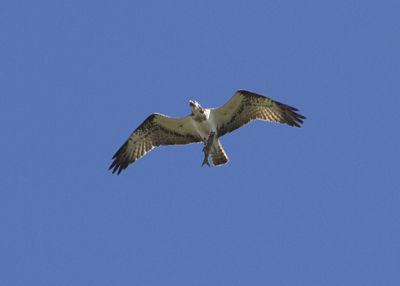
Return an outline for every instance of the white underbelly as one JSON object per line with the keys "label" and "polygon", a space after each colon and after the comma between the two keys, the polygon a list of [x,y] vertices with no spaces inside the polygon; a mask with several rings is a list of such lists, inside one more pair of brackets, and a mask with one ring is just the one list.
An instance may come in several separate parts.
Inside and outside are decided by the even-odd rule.
{"label": "white underbelly", "polygon": [[206,120],[200,122],[194,121],[193,122],[194,127],[199,135],[205,140],[209,137],[210,133],[213,131],[215,132],[214,128],[213,128],[211,123]]}

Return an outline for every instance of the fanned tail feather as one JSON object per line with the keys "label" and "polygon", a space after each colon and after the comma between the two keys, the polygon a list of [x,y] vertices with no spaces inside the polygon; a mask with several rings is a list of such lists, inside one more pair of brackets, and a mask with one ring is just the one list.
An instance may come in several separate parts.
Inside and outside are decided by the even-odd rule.
{"label": "fanned tail feather", "polygon": [[211,149],[211,157],[212,161],[215,166],[226,164],[229,160],[229,159],[224,150],[219,140],[217,140],[214,144]]}

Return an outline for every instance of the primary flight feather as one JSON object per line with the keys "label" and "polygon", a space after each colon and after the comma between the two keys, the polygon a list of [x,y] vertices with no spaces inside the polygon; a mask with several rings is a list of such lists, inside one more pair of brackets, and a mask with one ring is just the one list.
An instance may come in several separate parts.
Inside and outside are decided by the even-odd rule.
{"label": "primary flight feather", "polygon": [[137,127],[125,142],[112,157],[113,161],[109,168],[114,173],[119,173],[137,160],[156,147],[164,145],[180,145],[194,143],[204,143],[204,157],[203,164],[209,165],[208,158],[210,155],[214,165],[221,165],[227,163],[229,160],[218,138],[231,132],[254,120],[261,120],[287,124],[291,126],[300,127],[303,122],[304,116],[297,113],[297,109],[288,105],[275,101],[270,98],[251,92],[244,90],[238,90],[229,101],[219,108],[203,108],[197,101],[189,101],[192,113],[184,118],[172,118],[161,114],[155,113],[149,116],[142,124]]}

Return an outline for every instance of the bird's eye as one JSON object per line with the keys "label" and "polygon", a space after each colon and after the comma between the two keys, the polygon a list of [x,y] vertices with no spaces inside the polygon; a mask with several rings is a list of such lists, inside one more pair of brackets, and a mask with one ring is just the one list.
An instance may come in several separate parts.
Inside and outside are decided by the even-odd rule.
{"label": "bird's eye", "polygon": [[199,111],[201,112],[199,113],[204,114],[204,111],[202,110]]}

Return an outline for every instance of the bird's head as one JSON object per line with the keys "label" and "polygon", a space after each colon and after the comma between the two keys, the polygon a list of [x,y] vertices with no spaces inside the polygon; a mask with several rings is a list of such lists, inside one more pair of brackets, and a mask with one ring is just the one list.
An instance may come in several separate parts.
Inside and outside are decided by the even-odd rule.
{"label": "bird's head", "polygon": [[192,110],[192,113],[195,114],[204,114],[204,110],[200,104],[196,101],[189,100],[189,104]]}

